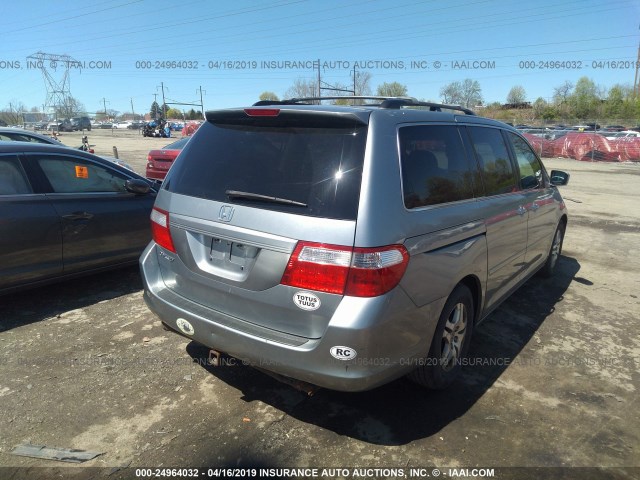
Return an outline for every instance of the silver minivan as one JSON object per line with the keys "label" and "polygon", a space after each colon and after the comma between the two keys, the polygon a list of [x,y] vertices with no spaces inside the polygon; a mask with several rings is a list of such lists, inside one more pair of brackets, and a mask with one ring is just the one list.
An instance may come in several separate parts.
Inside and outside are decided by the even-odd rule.
{"label": "silver minivan", "polygon": [[560,254],[567,221],[566,206],[556,186],[566,184],[570,175],[558,170],[548,175],[539,158],[518,131],[506,124],[480,117],[466,108],[421,102],[408,98],[389,98],[358,106],[327,105],[314,98],[259,103],[251,107],[206,112],[206,120],[182,152],[167,175],[151,214],[153,239],[140,259],[146,303],[168,328],[211,348],[283,377],[337,390],[358,391],[375,387],[407,374],[415,381],[430,388],[444,388],[453,381],[463,364],[475,326],[537,271],[551,276]]}

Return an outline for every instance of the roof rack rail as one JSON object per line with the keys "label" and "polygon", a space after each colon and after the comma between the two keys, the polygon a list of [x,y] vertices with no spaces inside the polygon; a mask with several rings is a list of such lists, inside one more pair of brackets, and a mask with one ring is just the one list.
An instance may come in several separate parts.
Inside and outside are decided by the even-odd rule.
{"label": "roof rack rail", "polygon": [[317,102],[325,100],[375,100],[380,102],[376,104],[367,104],[385,109],[400,109],[404,107],[429,107],[430,111],[454,110],[462,112],[467,115],[477,115],[473,110],[457,105],[452,105],[418,101],[418,100],[412,97],[396,97],[374,96],[328,96],[326,97],[305,97],[282,100],[264,100],[254,103],[253,106],[292,105],[308,105],[312,102]]}
{"label": "roof rack rail", "polygon": [[442,109],[459,111],[464,113],[467,115],[477,115],[474,111],[464,107],[457,105],[442,104],[430,102],[424,102],[413,99],[397,98],[391,98],[380,103],[380,108],[395,109],[399,109],[403,107],[413,107],[417,106],[424,107],[429,107],[429,111],[442,111]]}
{"label": "roof rack rail", "polygon": [[[304,97],[279,100],[262,100],[253,104],[253,106],[285,105],[306,104],[311,104],[311,102],[316,102],[326,100],[374,100],[382,102],[391,98],[397,98],[395,97],[373,96],[324,96],[320,97]],[[396,97],[399,98],[411,99],[407,97]],[[371,104],[372,106],[379,104]]]}

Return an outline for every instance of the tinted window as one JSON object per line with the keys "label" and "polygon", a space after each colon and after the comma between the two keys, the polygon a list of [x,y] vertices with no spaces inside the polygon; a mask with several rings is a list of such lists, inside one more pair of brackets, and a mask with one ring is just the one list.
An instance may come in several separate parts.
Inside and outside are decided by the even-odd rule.
{"label": "tinted window", "polygon": [[[188,143],[170,171],[163,188],[173,192],[222,202],[243,204],[261,208],[335,219],[356,219],[366,136],[366,126],[358,125],[332,128],[328,125],[303,126],[300,121],[294,126],[269,126],[214,124],[206,122]],[[307,206],[295,206],[265,201],[229,197],[226,192],[230,190],[244,192],[300,202]]]}
{"label": "tinted window", "polygon": [[401,128],[399,132],[401,153],[401,162],[404,202],[407,208],[412,208],[456,201],[473,198],[473,182],[474,172],[470,169],[468,159],[457,128],[450,126],[411,126]]}
{"label": "tinted window", "polygon": [[186,137],[181,139],[163,147],[163,149],[172,150],[179,150],[183,149],[186,144],[190,138],[191,137]]}
{"label": "tinted window", "polygon": [[519,171],[520,187],[523,189],[538,188],[544,184],[542,165],[532,150],[527,142],[520,137],[512,133],[507,132],[517,160]]}
{"label": "tinted window", "polygon": [[494,195],[512,192],[516,190],[513,168],[509,158],[508,151],[500,130],[494,128],[468,127],[475,152],[479,160],[483,176],[483,181],[486,195]]}
{"label": "tinted window", "polygon": [[10,195],[31,193],[32,191],[25,174],[17,158],[13,156],[7,156],[5,157],[0,157],[0,195]]}
{"label": "tinted window", "polygon": [[78,193],[101,192],[126,192],[125,185],[126,177],[110,169],[79,158],[58,156],[43,156],[36,159],[52,187],[55,193]]}

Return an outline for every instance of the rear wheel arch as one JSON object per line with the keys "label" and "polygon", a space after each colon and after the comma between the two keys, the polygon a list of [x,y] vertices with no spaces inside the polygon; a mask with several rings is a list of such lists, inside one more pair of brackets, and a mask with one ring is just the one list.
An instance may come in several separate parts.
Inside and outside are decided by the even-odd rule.
{"label": "rear wheel arch", "polygon": [[454,287],[441,311],[435,331],[426,355],[414,370],[406,376],[414,382],[431,389],[443,389],[452,383],[457,377],[467,354],[473,333],[476,316],[475,309],[474,289],[477,293],[477,286],[470,288],[468,282],[475,282],[472,275],[468,280],[464,279]]}
{"label": "rear wheel arch", "polygon": [[469,289],[471,293],[473,298],[474,308],[474,324],[477,324],[480,317],[480,314],[482,302],[482,290],[481,283],[478,277],[474,275],[468,275],[460,280],[456,285],[452,291],[459,285],[461,284],[465,286]]}

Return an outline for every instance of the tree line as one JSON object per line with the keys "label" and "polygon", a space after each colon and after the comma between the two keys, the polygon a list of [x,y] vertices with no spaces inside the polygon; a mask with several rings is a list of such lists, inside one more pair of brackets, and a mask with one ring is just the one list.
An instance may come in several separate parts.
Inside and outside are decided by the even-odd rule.
{"label": "tree line", "polygon": [[[456,105],[477,110],[485,116],[511,122],[551,123],[593,120],[617,120],[628,123],[640,124],[640,99],[629,85],[616,84],[609,88],[598,85],[589,77],[582,77],[574,83],[567,81],[553,88],[550,98],[539,97],[533,101],[528,99],[524,86],[516,85],[509,90],[504,103],[496,101],[485,105],[480,83],[473,79],[452,82],[443,86],[439,91],[439,100],[419,100]],[[317,97],[319,90],[323,96],[334,96],[336,91],[343,91],[345,97],[351,96],[354,91],[356,96],[393,96],[402,97],[410,95],[408,87],[398,82],[385,82],[377,86],[374,95],[371,85],[371,74],[367,72],[357,72],[355,82],[348,86],[340,83],[329,86],[321,83],[320,90],[316,79],[297,79],[284,93],[283,98]],[[25,122],[25,112],[32,113],[31,117],[43,116],[39,107],[28,109],[23,103],[13,100],[0,113],[0,121],[9,124],[20,124]],[[149,111],[151,118],[167,118],[191,120],[202,120],[202,112],[192,109],[184,112],[165,104],[160,105],[154,100]],[[87,114],[84,105],[71,96],[65,105],[58,107],[57,118],[68,118]],[[113,110],[95,113],[97,120],[114,119],[120,116],[120,112]],[[278,95],[271,91],[265,91],[259,96],[259,100],[279,100]],[[333,101],[337,104],[347,104],[347,99]]]}
{"label": "tree line", "polygon": [[[629,85],[616,84],[609,88],[598,85],[589,77],[582,77],[574,83],[567,81],[553,88],[550,98],[539,97],[533,101],[528,100],[525,88],[521,85],[515,85],[509,90],[504,103],[499,101],[485,104],[480,83],[473,79],[452,82],[443,86],[439,91],[440,98],[436,100],[422,100],[461,106],[477,110],[482,115],[506,121],[546,123],[614,119],[640,125],[640,99]],[[317,97],[318,93],[317,80],[297,79],[289,89],[284,93],[283,98]],[[376,87],[375,96],[410,96],[408,87],[397,82],[384,83]],[[356,83],[355,96],[372,96],[372,89],[370,85],[371,75],[366,72],[360,72]],[[278,100],[279,98],[274,92],[266,91],[259,96],[260,100]],[[335,88],[347,90],[349,87],[339,83]],[[339,100],[333,102],[339,104],[348,102]],[[333,96],[329,93],[321,92],[326,96]]]}

